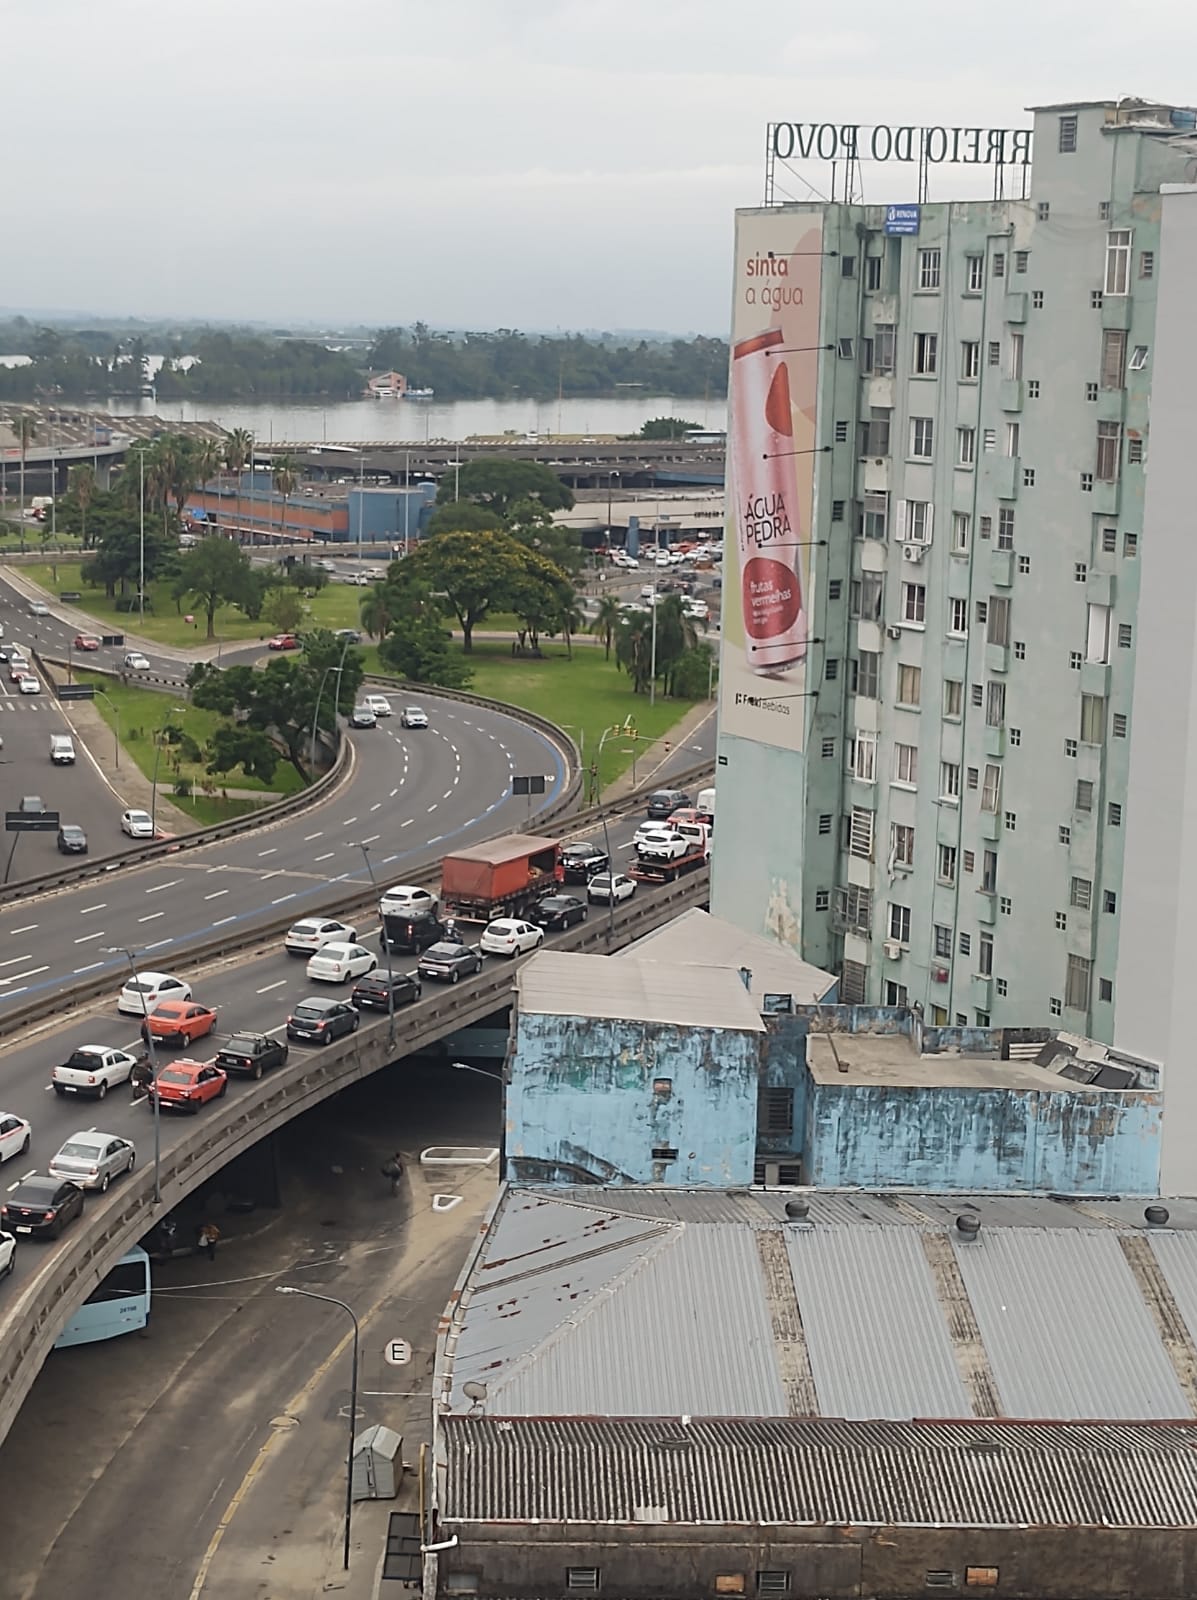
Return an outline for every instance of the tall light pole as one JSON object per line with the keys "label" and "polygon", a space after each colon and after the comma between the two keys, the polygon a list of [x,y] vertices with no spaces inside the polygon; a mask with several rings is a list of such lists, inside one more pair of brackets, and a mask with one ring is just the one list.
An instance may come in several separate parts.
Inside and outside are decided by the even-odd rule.
{"label": "tall light pole", "polygon": [[[386,933],[385,920],[382,916],[380,907],[381,933],[382,947],[386,957],[388,981],[388,1032],[387,1043],[388,1049],[394,1046],[395,1039],[394,992],[394,977],[391,945]],[[370,859],[369,846],[364,842],[359,844],[375,896],[378,897],[378,887]]]}
{"label": "tall light pole", "polygon": [[310,740],[310,768],[314,773],[316,758],[316,741],[319,711],[325,682],[330,673],[335,673],[338,678],[337,703],[339,707],[340,678],[344,665],[345,657],[351,641],[347,637],[343,644],[339,663],[335,668],[326,666],[321,678],[314,711]]}
{"label": "tall light pole", "polygon": [[276,1292],[282,1294],[297,1295],[339,1307],[349,1316],[353,1324],[352,1368],[351,1379],[351,1398],[349,1410],[349,1440],[347,1460],[344,1529],[343,1568],[348,1572],[350,1565],[350,1544],[352,1505],[352,1473],[357,1403],[360,1331],[357,1317],[350,1306],[341,1300],[289,1285],[276,1285]]}
{"label": "tall light pole", "polygon": [[[161,1204],[160,1169],[161,1144],[160,1139],[160,1106],[157,1085],[158,1072],[155,1053],[153,1035],[149,1026],[149,1010],[145,992],[142,988],[140,994],[142,1009],[143,1030],[146,1042],[151,1075],[149,1092],[151,1100],[154,1136],[154,1180],[153,1201],[156,1206]],[[103,953],[124,956],[128,963],[132,980],[138,982],[136,963],[132,950],[125,947],[103,947]]]}
{"label": "tall light pole", "polygon": [[152,782],[151,823],[156,839],[156,808],[159,766],[161,747],[161,735],[166,729],[169,724],[168,720],[170,716],[185,714],[185,708],[171,706],[169,713],[155,732],[155,760],[153,769]]}
{"label": "tall light pole", "polygon": [[660,596],[658,586],[659,579],[658,570],[654,561],[654,569],[652,603],[651,636],[650,659],[650,707],[655,705],[655,693],[657,646],[657,610]]}
{"label": "tall light pole", "polygon": [[405,451],[404,482],[404,558],[409,555],[409,521],[410,499],[410,451]]}
{"label": "tall light pole", "polygon": [[144,629],[145,550],[145,498],[144,475],[144,443],[138,452],[139,458],[139,590],[138,594],[139,628]]}
{"label": "tall light pole", "polygon": [[120,726],[119,709],[109,696],[97,687],[94,691],[94,697],[103,699],[109,706],[114,718],[115,725],[114,730],[114,768],[119,772],[120,736]]}

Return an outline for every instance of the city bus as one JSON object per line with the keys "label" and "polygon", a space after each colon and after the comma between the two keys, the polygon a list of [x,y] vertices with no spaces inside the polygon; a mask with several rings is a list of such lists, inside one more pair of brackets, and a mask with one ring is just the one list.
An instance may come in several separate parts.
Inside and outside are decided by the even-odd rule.
{"label": "city bus", "polygon": [[149,1255],[141,1246],[129,1250],[106,1276],[73,1316],[54,1344],[56,1349],[107,1339],[146,1327],[149,1315],[151,1292]]}

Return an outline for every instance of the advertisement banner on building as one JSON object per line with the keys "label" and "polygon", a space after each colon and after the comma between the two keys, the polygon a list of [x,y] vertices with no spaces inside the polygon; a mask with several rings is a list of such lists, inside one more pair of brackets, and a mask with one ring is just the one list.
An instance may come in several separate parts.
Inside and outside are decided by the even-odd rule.
{"label": "advertisement banner on building", "polygon": [[820,215],[772,210],[737,215],[729,393],[727,517],[724,555],[720,731],[793,751],[803,750],[810,634],[816,420],[819,368],[822,223]]}

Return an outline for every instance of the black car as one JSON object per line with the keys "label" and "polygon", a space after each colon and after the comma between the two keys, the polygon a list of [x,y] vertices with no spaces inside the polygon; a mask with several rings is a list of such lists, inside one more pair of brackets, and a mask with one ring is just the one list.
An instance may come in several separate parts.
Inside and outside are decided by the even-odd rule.
{"label": "black car", "polygon": [[0,663],[6,664],[11,660],[12,654],[12,648],[8,646],[0,646]]}
{"label": "black car", "polygon": [[420,1000],[422,987],[418,980],[409,974],[398,972],[389,977],[385,972],[375,971],[358,981],[352,992],[352,1001],[357,1007],[384,1012]]}
{"label": "black car", "polygon": [[84,1192],[78,1184],[35,1173],[18,1183],[8,1195],[0,1209],[0,1227],[15,1234],[58,1239],[67,1224],[83,1212]]}
{"label": "black car", "polygon": [[418,953],[441,941],[449,939],[450,931],[448,925],[435,915],[411,916],[388,914],[383,917],[380,939],[382,950],[406,953]]}
{"label": "black car", "polygon": [[347,1001],[317,997],[302,1000],[287,1019],[286,1030],[288,1039],[301,1042],[325,1044],[357,1030],[360,1023],[360,1013]]}
{"label": "black car", "polygon": [[420,957],[417,970],[420,977],[455,983],[463,976],[470,976],[482,971],[483,958],[479,950],[464,944],[441,941],[427,949]]}
{"label": "black car", "polygon": [[588,915],[588,905],[576,896],[557,894],[542,899],[529,914],[528,920],[547,931],[565,930],[574,924],[585,921]]}
{"label": "black car", "polygon": [[77,825],[71,824],[64,824],[59,828],[57,836],[57,847],[60,853],[67,854],[88,854],[88,843],[87,836],[83,829]]}
{"label": "black car", "polygon": [[608,853],[589,841],[563,846],[561,856],[564,881],[585,883],[596,873],[607,870],[609,863]]}
{"label": "black car", "polygon": [[680,808],[690,806],[691,802],[690,796],[681,790],[673,789],[661,789],[651,794],[648,799],[646,813],[650,819],[666,819]]}
{"label": "black car", "polygon": [[289,1054],[289,1045],[268,1035],[248,1033],[237,1033],[218,1052],[214,1064],[229,1074],[249,1075],[258,1081],[267,1069],[285,1064]]}

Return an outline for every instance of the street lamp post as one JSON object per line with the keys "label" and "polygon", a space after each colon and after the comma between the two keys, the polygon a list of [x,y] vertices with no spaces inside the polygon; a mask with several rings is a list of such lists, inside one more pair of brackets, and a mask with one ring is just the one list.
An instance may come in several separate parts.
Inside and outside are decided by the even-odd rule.
{"label": "street lamp post", "polygon": [[350,1539],[353,1496],[352,1491],[352,1473],[357,1404],[360,1330],[357,1317],[350,1306],[343,1301],[300,1288],[287,1285],[276,1285],[276,1291],[282,1294],[297,1295],[339,1307],[349,1316],[353,1324],[351,1395],[349,1411],[349,1440],[347,1460],[344,1529],[343,1568],[348,1572],[350,1565]]}
{"label": "street lamp post", "polygon": [[139,629],[144,629],[145,548],[145,505],[144,462],[145,444],[138,450],[139,462],[139,586],[138,597]]}
{"label": "street lamp post", "polygon": [[[388,1032],[387,1044],[390,1049],[395,1041],[394,989],[394,977],[391,945],[386,933],[385,924],[380,908],[381,934],[382,947],[386,957],[388,981]],[[364,842],[359,845],[376,898],[378,894],[378,888],[369,853],[369,846]]]}
{"label": "street lamp post", "polygon": [[[157,1088],[157,1066],[153,1036],[149,1026],[149,1010],[144,988],[140,991],[143,1027],[151,1073],[150,1093],[154,1135],[154,1178],[153,1201],[155,1206],[161,1205],[160,1168],[161,1143],[160,1138],[160,1106]],[[128,962],[132,981],[138,981],[135,958],[132,951],[125,947],[103,947],[103,953],[124,956]]]}
{"label": "street lamp post", "polygon": [[338,678],[337,703],[339,707],[340,677],[343,670],[346,654],[351,641],[347,637],[343,644],[339,663],[335,668],[326,666],[321,678],[314,711],[310,739],[310,749],[309,766],[314,775],[316,759],[316,742],[319,711],[325,683],[330,673],[335,673]]}
{"label": "street lamp post", "polygon": [[[155,758],[152,776],[151,820],[154,838],[156,838],[156,809],[159,767],[161,748],[161,736],[169,724],[168,719],[164,720],[155,733]],[[168,716],[185,715],[185,708],[171,707]]]}
{"label": "street lamp post", "polygon": [[120,740],[120,726],[119,709],[109,696],[97,687],[94,691],[95,697],[103,699],[109,706],[113,714],[115,723],[114,734],[114,764],[115,770],[119,771]]}

